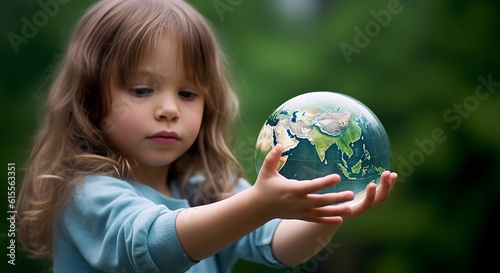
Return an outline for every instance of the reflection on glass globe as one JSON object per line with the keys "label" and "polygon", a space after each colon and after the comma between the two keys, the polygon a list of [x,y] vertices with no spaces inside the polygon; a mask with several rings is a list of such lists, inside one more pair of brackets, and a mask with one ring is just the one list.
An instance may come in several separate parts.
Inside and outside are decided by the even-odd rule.
{"label": "reflection on glass globe", "polygon": [[325,189],[319,193],[351,191],[357,196],[348,204],[353,205],[358,203],[363,199],[365,186],[371,182],[378,184],[382,172],[389,169],[391,156],[389,140],[385,130],[380,121],[370,109],[358,100],[346,95],[329,91],[308,92],[291,98],[276,109],[269,117],[264,124],[257,139],[255,157],[256,168],[258,173],[267,154],[276,144],[281,143],[283,150],[278,167],[279,173],[289,179],[304,180],[312,179],[335,173],[340,174],[341,182]]}

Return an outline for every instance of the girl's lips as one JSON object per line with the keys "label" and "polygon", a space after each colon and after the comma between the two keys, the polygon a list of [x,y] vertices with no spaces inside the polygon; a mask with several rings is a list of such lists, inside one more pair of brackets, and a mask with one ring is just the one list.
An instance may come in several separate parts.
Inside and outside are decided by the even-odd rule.
{"label": "girl's lips", "polygon": [[176,143],[180,140],[179,136],[174,132],[161,131],[147,138],[149,139],[156,143],[163,145],[172,145]]}
{"label": "girl's lips", "polygon": [[160,137],[165,138],[174,138],[178,140],[179,140],[179,136],[176,134],[178,133],[165,131],[161,131],[156,133],[152,136],[148,138],[152,138]]}
{"label": "girl's lips", "polygon": [[172,145],[178,142],[179,140],[175,138],[156,137],[155,137],[148,138],[157,144],[166,145]]}

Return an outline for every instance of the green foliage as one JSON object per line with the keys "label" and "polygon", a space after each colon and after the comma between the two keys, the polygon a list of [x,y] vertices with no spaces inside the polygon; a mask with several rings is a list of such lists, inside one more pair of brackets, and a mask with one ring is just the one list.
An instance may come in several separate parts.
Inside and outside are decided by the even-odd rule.
{"label": "green foliage", "polygon": [[[300,1],[230,1],[226,0],[200,1],[192,0],[193,4],[213,23],[231,65],[241,104],[238,141],[234,151],[245,167],[245,177],[252,182],[256,176],[253,155],[256,138],[265,120],[273,110],[286,100],[301,93],[320,90],[329,90],[347,94],[366,104],[381,120],[390,138],[392,150],[392,170],[399,172],[400,178],[389,200],[358,219],[345,223],[332,241],[337,247],[323,261],[316,260],[296,269],[270,269],[243,260],[236,265],[234,273],[259,272],[427,272],[432,271],[471,272],[479,265],[494,264],[493,252],[487,253],[487,246],[499,241],[498,233],[492,230],[492,220],[499,206],[499,176],[496,169],[500,164],[500,128],[498,124],[500,97],[497,91],[500,87],[500,15],[500,2],[492,0],[466,1],[382,1],[301,1],[317,4],[317,8],[306,6],[294,10],[291,5]],[[31,138],[42,110],[48,77],[62,52],[76,20],[93,1],[72,1],[60,5],[58,11],[42,20],[44,10],[37,1],[2,1],[0,27],[3,38],[0,48],[2,71],[0,75],[0,117],[3,130],[1,162],[6,166],[9,161],[17,164],[16,184],[19,189]],[[42,272],[40,262],[28,261],[18,248],[16,266],[6,265],[5,253],[0,260],[8,272]],[[0,246],[6,252],[8,221],[0,221]],[[29,21],[37,28],[26,36],[22,28]],[[3,186],[0,201],[7,206],[7,188]],[[8,217],[4,208],[2,220]],[[8,172],[2,172],[5,181]]]}

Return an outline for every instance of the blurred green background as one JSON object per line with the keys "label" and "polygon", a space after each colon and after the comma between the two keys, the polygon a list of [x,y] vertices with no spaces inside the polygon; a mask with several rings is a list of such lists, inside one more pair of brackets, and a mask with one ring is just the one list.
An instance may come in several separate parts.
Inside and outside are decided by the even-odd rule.
{"label": "blurred green background", "polygon": [[[295,268],[272,269],[244,261],[239,262],[234,269],[234,273],[267,272],[354,272],[376,273],[399,272],[475,272],[479,266],[496,266],[495,255],[500,238],[493,222],[499,210],[500,178],[497,171],[500,166],[500,58],[500,2],[495,0],[457,1],[406,0],[340,1],[316,0],[218,0],[200,1],[190,0],[192,4],[212,22],[230,62],[241,103],[238,139],[235,151],[245,168],[245,177],[252,182],[256,177],[253,159],[253,150],[258,133],[268,115],[285,100],[304,92],[326,90],[341,92],[356,98],[368,106],[381,120],[390,138],[392,151],[391,170],[399,172],[399,179],[389,200],[357,219],[346,222],[327,248],[317,257]],[[18,248],[15,267],[7,263],[8,243],[7,163],[16,163],[16,182],[19,189],[31,137],[35,130],[45,92],[46,79],[62,53],[66,42],[78,18],[93,1],[47,0],[2,0],[0,7],[1,44],[0,102],[2,133],[0,137],[2,175],[0,202],[3,206],[0,224],[0,261],[4,272],[42,272],[41,262],[28,260]],[[57,10],[47,11],[42,3],[57,3]],[[36,31],[22,33],[30,22]]]}

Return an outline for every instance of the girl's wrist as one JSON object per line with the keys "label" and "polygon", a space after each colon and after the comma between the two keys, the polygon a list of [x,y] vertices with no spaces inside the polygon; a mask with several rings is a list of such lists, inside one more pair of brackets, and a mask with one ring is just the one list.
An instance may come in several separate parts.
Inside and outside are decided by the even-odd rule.
{"label": "girl's wrist", "polygon": [[246,196],[247,203],[250,209],[255,211],[257,218],[263,221],[263,223],[267,222],[277,217],[273,212],[272,205],[268,202],[263,197],[262,193],[255,187],[251,187],[243,192]]}

